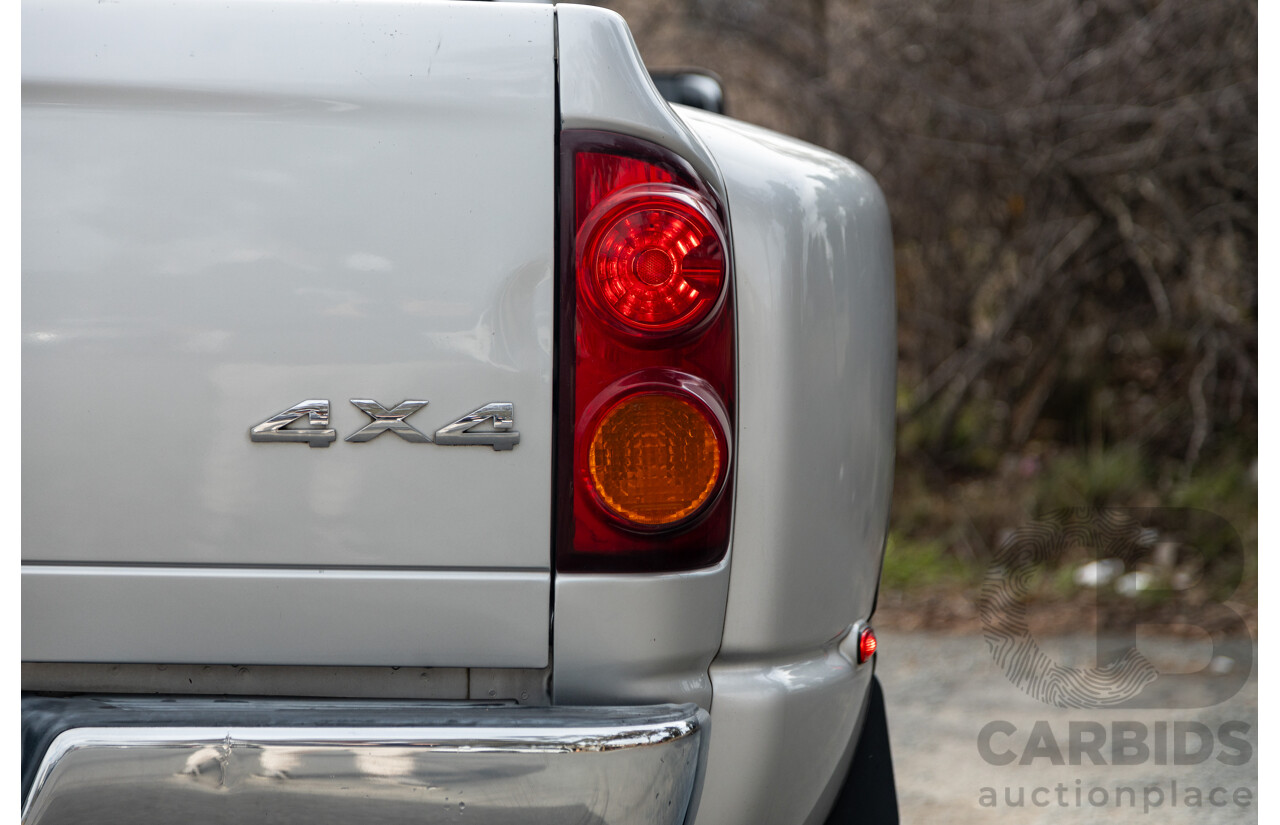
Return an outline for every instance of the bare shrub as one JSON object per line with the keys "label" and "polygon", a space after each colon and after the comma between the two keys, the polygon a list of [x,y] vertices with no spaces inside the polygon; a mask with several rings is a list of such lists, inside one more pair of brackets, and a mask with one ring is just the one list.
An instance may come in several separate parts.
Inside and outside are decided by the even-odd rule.
{"label": "bare shrub", "polygon": [[1257,4],[1252,0],[802,0],[790,3],[730,0],[618,2],[608,4],[627,15],[650,67],[700,64],[724,76],[732,114],[805,138],[858,160],[878,177],[891,204],[897,253],[904,450],[920,452],[942,467],[992,469],[995,455],[1035,442],[1073,446],[1133,443],[1187,472],[1210,450],[1256,451],[1257,185]]}

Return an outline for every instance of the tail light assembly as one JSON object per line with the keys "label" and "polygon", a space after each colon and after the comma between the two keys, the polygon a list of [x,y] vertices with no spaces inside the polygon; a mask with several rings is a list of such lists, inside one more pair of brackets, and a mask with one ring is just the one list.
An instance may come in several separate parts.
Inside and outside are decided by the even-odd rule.
{"label": "tail light assembly", "polygon": [[561,134],[559,227],[560,271],[557,320],[556,568],[564,572],[659,572],[689,570],[716,564],[727,551],[732,509],[735,376],[732,262],[724,205],[686,161],[662,147],[634,138],[591,130],[566,130]]}

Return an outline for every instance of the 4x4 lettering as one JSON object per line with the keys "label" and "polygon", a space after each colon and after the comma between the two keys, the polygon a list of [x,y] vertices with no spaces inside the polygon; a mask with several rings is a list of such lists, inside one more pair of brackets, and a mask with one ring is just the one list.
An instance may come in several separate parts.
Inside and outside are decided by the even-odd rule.
{"label": "4x4 lettering", "polygon": [[[498,451],[510,451],[520,442],[520,433],[514,429],[514,404],[510,402],[490,402],[435,431],[434,443],[444,446],[489,446]],[[250,439],[254,442],[308,443],[311,447],[326,447],[337,438],[336,430],[329,428],[330,405],[328,399],[309,399],[279,413],[251,428]],[[389,410],[373,399],[351,399],[352,404],[369,416],[372,420],[346,438],[347,442],[358,443],[368,442],[389,430],[410,443],[431,444],[434,440],[404,420],[427,405],[427,400],[406,400]],[[305,418],[308,426],[291,426]],[[492,427],[478,430],[489,421]]]}
{"label": "4x4 lettering", "polygon": [[349,442],[367,442],[387,431],[393,432],[405,440],[414,443],[430,443],[430,438],[403,420],[429,403],[427,401],[405,400],[389,411],[382,407],[378,402],[368,399],[351,399],[351,403],[371,417],[372,421],[345,439]]}

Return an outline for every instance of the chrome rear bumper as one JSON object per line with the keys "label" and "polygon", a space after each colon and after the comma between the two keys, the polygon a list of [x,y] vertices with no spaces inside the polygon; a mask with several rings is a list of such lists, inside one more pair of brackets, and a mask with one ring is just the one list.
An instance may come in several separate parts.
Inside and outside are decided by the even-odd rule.
{"label": "chrome rear bumper", "polygon": [[[692,704],[618,708],[534,708],[451,704],[177,699],[24,699],[24,746],[44,750],[34,758],[22,816],[27,825],[82,822],[175,823],[472,823],[682,823],[694,781],[705,713]],[[29,720],[29,702],[41,703],[45,730]],[[54,724],[59,702],[77,703]]]}

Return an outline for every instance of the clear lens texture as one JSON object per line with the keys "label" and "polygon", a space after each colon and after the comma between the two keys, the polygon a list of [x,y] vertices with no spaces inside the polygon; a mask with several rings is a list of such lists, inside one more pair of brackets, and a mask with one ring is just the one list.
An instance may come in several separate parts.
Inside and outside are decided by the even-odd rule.
{"label": "clear lens texture", "polygon": [[641,525],[670,525],[695,513],[709,498],[719,478],[722,461],[720,444],[712,423],[693,404],[675,396],[655,393],[627,397],[615,405],[602,419],[590,446],[589,465],[593,487],[603,503],[618,515]]}

